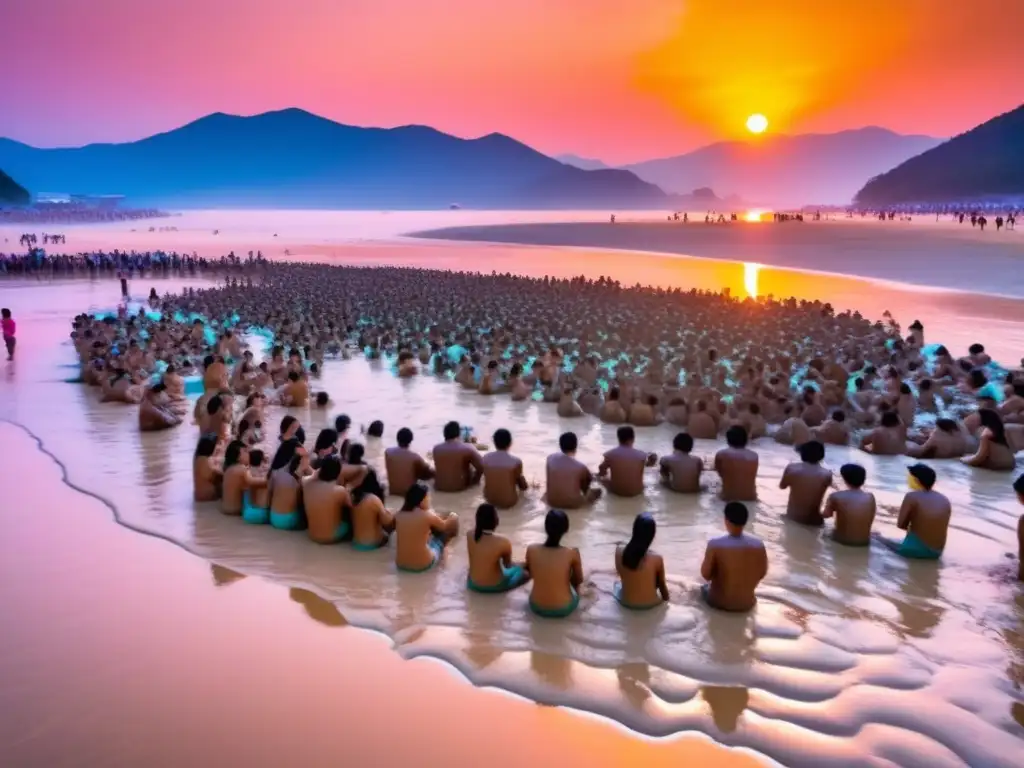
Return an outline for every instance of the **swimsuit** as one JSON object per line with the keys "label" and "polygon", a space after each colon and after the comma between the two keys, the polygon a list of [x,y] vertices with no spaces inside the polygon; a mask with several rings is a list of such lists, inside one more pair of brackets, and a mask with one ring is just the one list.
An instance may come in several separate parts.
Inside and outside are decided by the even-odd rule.
{"label": "swimsuit", "polygon": [[243,496],[243,501],[242,518],[246,523],[255,524],[267,524],[270,520],[270,513],[268,508],[257,507],[252,504],[249,492],[245,492]]}
{"label": "swimsuit", "polygon": [[347,537],[350,531],[350,525],[348,521],[342,521],[336,528],[334,533],[330,541],[324,543],[328,543],[332,544],[341,542],[345,538]]}
{"label": "swimsuit", "polygon": [[387,545],[389,541],[389,536],[385,533],[378,542],[369,544],[353,541],[352,544],[353,548],[359,551],[373,551]]}
{"label": "swimsuit", "polygon": [[480,593],[501,593],[509,591],[525,583],[526,581],[526,574],[524,570],[521,566],[514,565],[506,568],[502,565],[502,578],[497,585],[485,586],[476,585],[469,576],[467,579],[467,589]]}
{"label": "swimsuit", "polygon": [[575,588],[570,586],[571,597],[567,605],[561,608],[543,608],[536,605],[531,598],[529,604],[531,611],[538,616],[545,618],[564,618],[573,613],[578,606],[579,602],[579,597]]}
{"label": "swimsuit", "polygon": [[938,559],[942,554],[941,550],[936,550],[923,543],[917,535],[912,532],[908,532],[903,541],[895,550],[899,554],[904,557],[911,559]]}
{"label": "swimsuit", "polygon": [[621,582],[616,582],[613,588],[613,595],[617,602],[625,608],[636,611],[644,611],[657,607],[664,602],[659,598],[654,602],[648,605],[636,605],[629,603],[623,599],[622,593],[623,591]]}
{"label": "swimsuit", "polygon": [[294,511],[287,513],[281,513],[270,511],[269,515],[271,524],[274,528],[282,530],[300,530],[302,521],[301,517],[298,511]]}
{"label": "swimsuit", "polygon": [[431,562],[426,566],[421,568],[410,568],[399,565],[397,565],[398,570],[410,573],[422,573],[430,570],[438,563],[444,550],[445,542],[438,534],[432,532],[431,536],[428,538],[427,545],[431,552],[432,558]]}

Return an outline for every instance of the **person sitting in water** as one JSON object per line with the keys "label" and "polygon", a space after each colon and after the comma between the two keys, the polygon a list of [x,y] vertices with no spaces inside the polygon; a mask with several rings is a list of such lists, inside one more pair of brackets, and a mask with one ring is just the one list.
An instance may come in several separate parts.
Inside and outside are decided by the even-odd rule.
{"label": "person sitting in water", "polygon": [[841,466],[840,474],[846,485],[846,489],[831,493],[828,497],[821,515],[825,519],[835,517],[835,525],[831,538],[838,543],[848,546],[869,546],[871,536],[871,529],[876,513],[876,501],[874,495],[862,489],[866,479],[866,471],[862,466],[850,463]]}
{"label": "person sitting in water", "polygon": [[293,437],[282,441],[271,463],[269,478],[270,498],[270,522],[273,527],[283,530],[301,530],[306,523],[303,505],[301,477],[311,471],[305,450],[297,438]]}
{"label": "person sitting in water", "polygon": [[250,477],[254,482],[248,485],[249,489],[243,496],[243,502],[242,517],[245,522],[251,524],[268,524],[270,520],[270,491],[268,483],[267,469],[265,465],[266,457],[262,450],[251,448],[249,452]]}
{"label": "person sitting in water", "polygon": [[352,503],[351,519],[353,531],[352,544],[356,550],[369,551],[386,546],[395,527],[395,517],[384,505],[383,500],[385,493],[374,470],[370,469],[356,488],[351,491]]}
{"label": "person sitting in water", "polygon": [[947,497],[933,489],[936,478],[936,472],[926,465],[918,463],[908,468],[910,491],[905,495],[898,514],[897,527],[907,532],[902,541],[876,535],[880,542],[903,557],[914,559],[939,559],[945,547],[951,515],[951,504]]}
{"label": "person sitting in water", "polygon": [[527,491],[528,483],[523,474],[522,460],[508,452],[512,444],[512,436],[508,429],[497,429],[493,435],[494,451],[489,452],[482,457],[484,487],[483,492],[485,500],[496,507],[507,509],[518,504],[520,492]]}
{"label": "person sitting in water", "polygon": [[635,497],[643,494],[643,480],[645,468],[655,466],[658,459],[657,455],[639,450],[634,447],[635,431],[632,426],[622,426],[617,429],[618,446],[606,452],[598,471],[598,476],[611,494],[624,497]]}
{"label": "person sitting in water", "polygon": [[429,491],[425,485],[418,482],[412,486],[406,494],[401,510],[395,515],[396,565],[399,570],[416,573],[427,571],[438,563],[446,545],[458,533],[459,519],[454,512],[443,518],[430,508]]}
{"label": "person sitting in water", "polygon": [[701,594],[708,605],[721,610],[743,612],[750,610],[756,603],[755,589],[767,574],[768,566],[767,552],[762,541],[743,532],[749,516],[746,506],[739,502],[730,502],[725,505],[724,516],[727,535],[709,541],[701,568],[701,576],[706,582],[701,588]]}
{"label": "person sitting in water", "polygon": [[656,533],[656,523],[653,517],[646,513],[635,516],[630,542],[616,548],[615,565],[620,581],[613,587],[613,593],[617,601],[624,607],[635,610],[644,610],[655,607],[670,600],[663,557],[649,550]]}
{"label": "person sitting in water", "polygon": [[548,512],[545,519],[546,541],[542,544],[534,544],[527,547],[525,565],[532,578],[532,586],[529,602],[530,608],[536,615],[547,618],[561,618],[569,616],[579,605],[579,589],[584,579],[581,557],[578,549],[561,546],[561,540],[569,529],[569,520],[565,511],[553,509]]}
{"label": "person sitting in water", "polygon": [[896,411],[888,410],[881,413],[880,424],[862,437],[859,448],[874,455],[895,456],[903,454],[907,448],[904,428]]}
{"label": "person sitting in water", "polygon": [[578,447],[578,438],[573,432],[565,432],[559,438],[560,452],[548,456],[546,462],[546,498],[549,505],[570,509],[576,509],[595,502],[601,497],[601,489],[592,487],[593,477],[589,469],[574,457]]}
{"label": "person sitting in water", "polygon": [[419,454],[409,448],[415,437],[410,429],[403,427],[397,432],[397,447],[390,447],[385,450],[384,455],[388,486],[391,494],[403,497],[416,482],[434,479],[434,470]]}
{"label": "person sitting in water", "polygon": [[366,431],[366,437],[371,438],[378,439],[383,437],[384,431],[384,426],[383,422],[379,420],[372,421]]}
{"label": "person sitting in water", "polygon": [[968,466],[978,468],[983,468],[995,471],[1012,471],[1016,465],[1016,458],[1008,442],[1005,427],[998,413],[991,409],[981,409],[979,413],[982,431],[979,437],[979,444],[977,452],[971,457],[962,457],[961,461]]}
{"label": "person sitting in water", "polygon": [[462,439],[462,430],[458,422],[450,421],[444,427],[443,432],[444,442],[435,446],[433,450],[436,472],[434,487],[436,491],[457,493],[479,483],[482,477],[483,467],[480,454],[474,446]]}
{"label": "person sitting in water", "polygon": [[814,438],[825,444],[840,445],[849,445],[849,429],[846,423],[846,415],[842,409],[834,409],[831,414],[829,420],[820,426],[814,428],[810,431]]}
{"label": "person sitting in water", "polygon": [[473,591],[485,593],[507,592],[526,583],[530,578],[529,573],[523,565],[514,563],[512,557],[512,545],[508,539],[495,533],[499,523],[499,518],[495,506],[489,503],[483,503],[477,507],[474,531],[467,533],[467,547],[469,559],[469,570],[467,578],[467,588]]}
{"label": "person sitting in water", "polygon": [[700,480],[704,467],[702,459],[691,454],[693,447],[693,439],[689,434],[681,432],[676,435],[673,441],[673,453],[662,457],[659,464],[662,485],[670,490],[681,493],[697,493],[701,491]]}
{"label": "person sitting in water", "polygon": [[225,437],[229,433],[231,414],[230,408],[225,407],[225,402],[220,394],[213,394],[207,398],[206,404],[200,414],[198,421],[199,430],[201,435],[207,435],[215,437],[219,440]]}
{"label": "person sitting in water", "polygon": [[922,444],[909,446],[906,452],[909,457],[930,459],[961,458],[967,450],[967,436],[964,431],[954,420],[947,418],[938,418],[935,427]]}
{"label": "person sitting in water", "polygon": [[321,391],[316,393],[314,400],[314,407],[321,409],[328,408],[331,404],[330,398],[328,393],[324,391]]}
{"label": "person sitting in water", "polygon": [[[1024,514],[1019,518],[1017,527],[1018,549],[1018,579],[1024,582]],[[1019,503],[1024,504],[1024,473],[1016,479],[1013,485],[1014,491],[1016,492]]]}
{"label": "person sitting in water", "polygon": [[318,472],[302,481],[302,497],[307,520],[307,534],[312,541],[321,544],[334,544],[349,538],[352,530],[350,516],[352,499],[347,489],[338,482],[343,468],[338,457],[332,455],[322,458]]}
{"label": "person sitting in water", "polygon": [[720,475],[722,482],[721,498],[726,501],[753,501],[757,499],[756,481],[759,464],[759,458],[757,453],[747,448],[748,436],[743,426],[735,425],[728,429],[725,436],[728,447],[717,452],[714,458],[714,469]]}
{"label": "person sitting in water", "polygon": [[206,436],[201,436],[197,444],[194,455],[193,468],[194,500],[198,502],[214,501],[220,498],[222,485],[222,473],[213,466],[213,457],[217,447],[217,441],[214,437]]}
{"label": "person sitting in water", "polygon": [[174,427],[180,424],[182,420],[180,416],[172,412],[168,406],[165,386],[161,381],[146,389],[140,405],[139,416],[139,431],[158,431]]}
{"label": "person sitting in water", "polygon": [[825,446],[816,440],[811,440],[797,447],[802,462],[789,464],[784,470],[779,487],[783,490],[790,489],[786,515],[790,519],[803,525],[818,526],[824,525],[821,511],[822,501],[832,482],[832,472],[820,465],[825,456]]}
{"label": "person sitting in water", "polygon": [[141,402],[142,398],[141,388],[134,384],[128,372],[123,369],[117,368],[112,371],[110,376],[103,375],[101,379],[101,397],[100,402],[115,402],[131,404],[137,404]]}
{"label": "person sitting in water", "polygon": [[266,487],[266,479],[252,477],[250,470],[250,455],[248,447],[239,440],[232,440],[225,449],[222,481],[221,512],[227,515],[235,516],[242,515],[244,510],[246,497],[252,488]]}
{"label": "person sitting in water", "polygon": [[325,428],[320,431],[314,445],[314,449],[310,461],[311,469],[318,470],[322,462],[325,458],[338,455],[338,435],[337,431],[331,428]]}

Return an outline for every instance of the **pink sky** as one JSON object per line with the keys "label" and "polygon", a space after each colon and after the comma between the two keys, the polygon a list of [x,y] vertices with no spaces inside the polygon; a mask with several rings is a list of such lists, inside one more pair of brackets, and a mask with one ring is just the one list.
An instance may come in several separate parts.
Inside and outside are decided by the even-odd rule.
{"label": "pink sky", "polygon": [[980,0],[957,8],[929,0],[788,1],[638,0],[140,0],[5,0],[0,35],[0,135],[43,146],[131,140],[172,128],[215,110],[245,115],[294,105],[348,124],[390,126],[419,122],[466,138],[501,131],[548,153],[571,152],[616,163],[678,153],[707,142],[739,135],[745,114],[764,111],[775,130],[788,133],[832,131],[872,124],[903,132],[950,136],[1024,102],[1024,10],[1018,0]]}

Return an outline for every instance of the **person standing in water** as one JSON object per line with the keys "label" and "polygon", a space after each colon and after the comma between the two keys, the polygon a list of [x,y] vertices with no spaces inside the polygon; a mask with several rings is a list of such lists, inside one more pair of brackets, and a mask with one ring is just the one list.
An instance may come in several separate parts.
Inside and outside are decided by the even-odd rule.
{"label": "person standing in water", "polygon": [[563,510],[548,510],[545,520],[546,541],[542,544],[533,544],[527,548],[525,566],[534,581],[528,603],[533,613],[544,618],[563,618],[572,614],[579,605],[579,589],[584,579],[581,556],[578,549],[561,546],[561,540],[569,529],[569,518]]}
{"label": "person standing in water", "polygon": [[424,484],[417,482],[407,492],[401,509],[395,517],[396,554],[395,563],[400,571],[419,573],[427,571],[434,567],[441,559],[445,546],[458,533],[459,517],[453,513],[443,518],[430,508],[429,491]]}
{"label": "person standing in water", "polygon": [[832,534],[833,541],[848,546],[868,546],[870,542],[871,529],[876,513],[876,501],[874,495],[861,489],[866,481],[866,471],[862,466],[850,463],[840,467],[840,474],[846,485],[846,489],[832,493],[828,497],[821,515],[824,519],[835,517],[835,527]]}
{"label": "person standing in water", "polygon": [[935,471],[923,464],[917,463],[908,468],[910,490],[905,496],[898,514],[897,527],[907,532],[903,541],[877,536],[880,542],[901,556],[912,559],[939,559],[945,547],[951,513],[951,504],[948,498],[933,489],[936,479]]}
{"label": "person standing in water", "polygon": [[3,338],[7,352],[7,361],[13,361],[16,347],[16,323],[9,308],[2,308],[0,311],[0,327],[2,331]]}
{"label": "person standing in water", "polygon": [[766,575],[768,568],[767,552],[761,540],[745,534],[744,529],[749,517],[747,507],[739,502],[730,502],[725,505],[724,516],[727,535],[709,541],[701,568],[701,576],[706,582],[701,588],[701,595],[710,607],[727,611],[746,612],[756,605],[755,589]]}
{"label": "person standing in water", "polygon": [[620,581],[613,588],[614,597],[623,607],[633,610],[647,610],[670,600],[663,557],[649,550],[656,533],[656,522],[651,515],[645,513],[637,516],[634,521],[632,535],[629,542],[616,548],[615,565]]}
{"label": "person standing in water", "polygon": [[478,506],[476,512],[475,529],[467,534],[467,547],[469,559],[469,571],[467,577],[467,589],[482,593],[497,593],[509,591],[526,583],[530,577],[525,567],[514,563],[512,557],[512,545],[508,539],[495,533],[499,523],[498,513],[494,505],[485,503]]}
{"label": "person standing in water", "polygon": [[784,470],[779,487],[783,490],[790,489],[786,515],[790,519],[803,525],[816,526],[824,525],[821,511],[822,501],[832,482],[832,472],[819,465],[825,455],[824,445],[815,439],[798,446],[801,462],[789,464]]}

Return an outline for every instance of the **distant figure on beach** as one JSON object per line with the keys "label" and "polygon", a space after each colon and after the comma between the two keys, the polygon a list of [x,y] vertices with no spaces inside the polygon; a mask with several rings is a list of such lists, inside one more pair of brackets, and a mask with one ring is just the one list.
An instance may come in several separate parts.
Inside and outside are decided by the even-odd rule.
{"label": "distant figure on beach", "polygon": [[416,483],[407,491],[402,508],[395,516],[396,555],[395,562],[399,570],[414,573],[424,572],[434,567],[442,557],[446,545],[458,533],[459,517],[452,512],[444,518],[431,509],[429,491],[423,483]]}
{"label": "distant figure on beach", "polygon": [[7,353],[7,361],[13,361],[16,347],[16,321],[13,319],[12,312],[9,308],[2,308],[0,311],[0,326]]}
{"label": "distant figure on beach", "polygon": [[901,556],[912,559],[939,559],[945,547],[951,513],[951,505],[949,499],[933,489],[936,479],[935,471],[923,464],[917,463],[908,468],[910,490],[904,497],[897,519],[897,528],[907,532],[902,541],[878,535],[880,542]]}
{"label": "distant figure on beach", "polygon": [[762,541],[743,532],[748,520],[749,514],[746,506],[739,502],[729,502],[725,506],[723,515],[727,534],[709,541],[701,567],[701,576],[706,582],[701,588],[701,595],[710,607],[728,611],[749,611],[756,603],[755,589],[767,574],[768,566],[767,552]]}
{"label": "distant figure on beach", "polygon": [[508,429],[497,429],[492,437],[494,450],[484,454],[481,460],[484,486],[483,493],[486,501],[498,508],[509,509],[518,503],[520,493],[528,489],[528,484],[523,472],[522,460],[508,452],[512,444],[512,436]]}
{"label": "distant figure on beach", "polygon": [[723,501],[753,501],[757,500],[756,482],[759,460],[758,453],[747,448],[748,438],[746,430],[741,426],[736,425],[729,428],[726,432],[727,447],[718,451],[715,455],[714,462],[715,471],[720,475],[722,483],[721,497]]}
{"label": "distant figure on beach", "polygon": [[387,448],[384,454],[388,488],[391,494],[404,497],[410,488],[417,482],[433,479],[435,470],[417,453],[410,448],[414,438],[413,431],[404,427],[397,432],[397,446]]}
{"label": "distant figure on beach", "polygon": [[513,552],[511,542],[505,537],[495,533],[499,523],[498,513],[494,505],[486,503],[477,506],[474,531],[467,533],[467,548],[469,560],[469,571],[467,577],[467,589],[482,593],[497,593],[510,591],[530,581],[530,574],[523,564],[516,564],[513,560]]}
{"label": "distant figure on beach", "polygon": [[669,601],[670,597],[665,574],[665,567],[663,557],[650,550],[656,533],[656,523],[653,517],[645,513],[635,517],[631,538],[626,544],[617,546],[615,554],[615,567],[620,580],[614,585],[613,595],[623,607],[633,610],[648,610]]}
{"label": "distant figure on beach", "polygon": [[569,516],[562,510],[553,509],[548,511],[545,520],[545,543],[529,545],[526,552],[525,566],[532,578],[532,587],[529,602],[530,608],[536,615],[547,618],[563,618],[573,614],[579,603],[579,589],[585,579],[579,549],[562,546],[561,541],[569,529]]}
{"label": "distant figure on beach", "polygon": [[797,449],[801,459],[798,463],[789,464],[784,470],[779,487],[783,490],[790,489],[786,515],[795,522],[810,526],[823,526],[821,510],[823,499],[832,482],[832,472],[820,465],[825,456],[824,444],[814,439],[800,445]]}
{"label": "distant figure on beach", "polygon": [[586,466],[574,457],[578,448],[578,439],[574,432],[566,432],[559,437],[560,452],[549,455],[546,461],[546,501],[551,506],[567,509],[576,509],[595,502],[601,497],[601,489],[592,487],[593,475]]}
{"label": "distant figure on beach", "polygon": [[835,525],[831,538],[838,543],[848,546],[869,546],[871,536],[871,529],[876,513],[876,501],[874,495],[862,489],[866,479],[866,471],[862,466],[850,463],[841,466],[840,475],[846,485],[845,489],[831,493],[828,497],[821,515],[823,519],[835,518]]}
{"label": "distant figure on beach", "polygon": [[643,494],[643,481],[645,468],[654,466],[658,458],[656,454],[644,452],[634,447],[635,431],[632,426],[620,426],[617,431],[618,446],[606,452],[597,473],[611,494],[623,497],[635,497]]}

